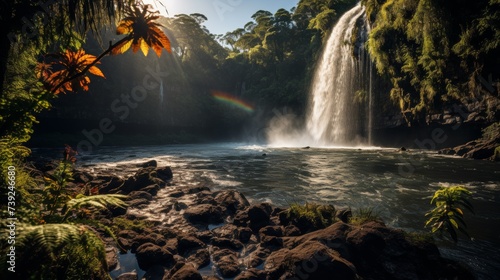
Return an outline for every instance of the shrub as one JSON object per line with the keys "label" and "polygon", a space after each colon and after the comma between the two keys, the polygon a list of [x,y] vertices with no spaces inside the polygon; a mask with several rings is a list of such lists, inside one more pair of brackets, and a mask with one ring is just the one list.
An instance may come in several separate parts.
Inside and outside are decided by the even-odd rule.
{"label": "shrub", "polygon": [[306,203],[303,205],[296,203],[292,203],[288,211],[288,217],[291,222],[297,226],[302,230],[308,227],[307,224],[311,227],[315,229],[323,228],[327,227],[335,222],[336,220],[335,216],[336,212],[334,205],[324,205],[313,203]]}
{"label": "shrub", "polygon": [[429,218],[425,225],[426,227],[431,226],[431,232],[443,234],[444,232],[448,233],[455,243],[458,242],[458,236],[457,231],[461,232],[470,238],[466,230],[467,226],[463,218],[464,213],[463,208],[467,209],[473,213],[473,207],[469,200],[471,197],[472,193],[462,186],[452,186],[448,187],[442,187],[436,191],[430,202],[431,204],[435,204],[435,208],[426,214]]}

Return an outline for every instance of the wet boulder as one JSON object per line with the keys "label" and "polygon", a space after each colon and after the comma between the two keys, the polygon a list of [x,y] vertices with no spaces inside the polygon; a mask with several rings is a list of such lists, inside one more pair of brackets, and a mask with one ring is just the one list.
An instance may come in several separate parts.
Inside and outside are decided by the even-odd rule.
{"label": "wet boulder", "polygon": [[249,226],[252,230],[257,231],[261,228],[269,224],[270,220],[270,216],[272,212],[272,207],[270,204],[266,203],[262,203],[260,204],[251,206],[248,210]]}
{"label": "wet boulder", "polygon": [[145,243],[138,247],[136,253],[136,257],[138,264],[141,269],[146,270],[155,265],[161,265],[166,266],[172,263],[174,260],[172,253],[166,249],[152,243]]}
{"label": "wet boulder", "polygon": [[220,223],[224,222],[223,215],[225,209],[220,206],[218,206],[207,204],[199,204],[201,205],[196,205],[185,210],[184,215],[186,219],[190,222],[194,224],[205,224]]}
{"label": "wet boulder", "polygon": [[294,279],[299,276],[299,279],[339,279],[352,280],[357,279],[356,270],[353,264],[341,257],[339,253],[329,248],[325,245],[317,241],[308,241],[290,250],[285,248],[272,253],[266,260],[264,267],[269,274],[269,279]]}
{"label": "wet boulder", "polygon": [[227,211],[232,214],[234,214],[237,210],[241,210],[244,209],[250,205],[248,201],[243,194],[240,193],[236,191],[230,190],[228,191],[222,191],[214,193],[214,199],[216,204],[219,205],[226,207]]}

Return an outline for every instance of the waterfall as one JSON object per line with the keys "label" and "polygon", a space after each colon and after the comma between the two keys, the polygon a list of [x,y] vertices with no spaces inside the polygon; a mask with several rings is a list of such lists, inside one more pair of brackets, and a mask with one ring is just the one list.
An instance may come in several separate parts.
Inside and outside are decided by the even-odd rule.
{"label": "waterfall", "polygon": [[269,144],[276,146],[349,146],[371,145],[372,138],[373,116],[372,69],[372,64],[365,47],[369,32],[369,27],[364,14],[364,8],[358,3],[356,6],[342,15],[332,30],[316,67],[310,91],[309,104],[305,121],[302,128],[294,127],[298,122],[292,117],[277,116],[271,121],[267,134]]}
{"label": "waterfall", "polygon": [[[310,106],[306,122],[306,129],[312,138],[314,145],[327,146],[332,145],[351,146],[367,142],[360,139],[359,133],[362,129],[359,118],[363,117],[357,109],[354,99],[357,93],[361,95],[366,94],[360,85],[365,81],[363,65],[360,67],[353,56],[355,46],[351,44],[356,23],[364,13],[364,8],[359,4],[342,16],[332,31],[325,48],[316,71],[312,84]],[[359,56],[360,65],[364,63],[364,53],[360,51]]]}

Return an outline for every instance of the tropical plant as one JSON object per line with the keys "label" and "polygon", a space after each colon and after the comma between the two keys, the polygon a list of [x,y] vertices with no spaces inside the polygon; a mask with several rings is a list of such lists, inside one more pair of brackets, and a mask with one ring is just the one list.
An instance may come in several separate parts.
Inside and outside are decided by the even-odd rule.
{"label": "tropical plant", "polygon": [[154,50],[158,57],[160,57],[163,49],[165,49],[169,52],[171,52],[171,48],[170,41],[160,28],[163,26],[155,22],[155,20],[159,19],[159,13],[150,10],[151,5],[142,5],[142,9],[138,6],[132,6],[127,9],[125,18],[121,20],[116,30],[117,34],[125,34],[129,35],[113,47],[112,54],[118,54],[125,53],[131,46],[134,53],[140,49],[146,57],[150,47]]}
{"label": "tropical plant", "polygon": [[430,218],[426,222],[425,227],[430,226],[432,233],[440,232],[439,233],[447,232],[456,244],[458,241],[458,236],[457,231],[461,232],[470,238],[470,237],[466,230],[467,226],[464,220],[464,208],[474,213],[473,207],[470,200],[472,194],[469,190],[462,186],[452,186],[448,187],[444,186],[435,192],[435,193],[430,202],[436,207],[425,215]]}
{"label": "tropical plant", "polygon": [[94,75],[104,78],[105,77],[101,70],[93,65],[97,64],[95,55],[87,54],[81,49],[76,52],[69,50],[60,53],[47,55],[46,58],[51,58],[51,61],[39,63],[36,69],[36,75],[44,84],[47,90],[55,94],[63,93],[81,88],[85,91],[89,90],[90,77],[83,75],[79,76],[70,80],[69,79],[75,75],[84,72],[88,66],[88,72]]}
{"label": "tropical plant", "polygon": [[[71,186],[67,184],[73,179],[73,171],[77,153],[69,145],[64,148],[63,159],[53,171],[47,172],[44,179],[45,185],[42,191],[33,187],[29,196],[24,196],[25,186],[18,187],[24,197],[31,197],[32,208],[21,205],[23,201],[16,208],[24,211],[16,212],[21,216],[17,225],[16,251],[19,260],[16,264],[17,270],[22,270],[21,279],[102,279],[108,277],[103,241],[94,229],[99,229],[114,238],[113,231],[95,219],[100,210],[111,206],[124,208],[128,205],[124,201],[127,196],[115,194],[95,194],[86,195],[80,192],[87,190],[86,186]],[[24,208],[32,211],[34,215],[38,214],[39,219],[28,219],[24,217],[27,212]],[[68,278],[67,271],[73,271],[74,275]],[[78,276],[77,270],[84,274]],[[10,153],[16,153],[16,148]],[[8,245],[2,243],[2,247]]]}
{"label": "tropical plant", "polygon": [[349,220],[349,223],[357,225],[360,225],[370,221],[375,221],[380,222],[381,220],[380,216],[373,208],[367,207],[365,208],[361,208],[357,209],[353,212],[352,216]]}
{"label": "tropical plant", "polygon": [[[125,52],[132,46],[133,53],[140,49],[146,57],[151,46],[159,58],[163,49],[171,52],[170,41],[160,28],[161,25],[153,21],[159,18],[158,13],[151,11],[151,5],[143,4],[137,4],[126,9],[126,16],[120,23],[117,28],[117,34],[126,34],[128,35],[114,44],[97,57],[86,53],[82,48],[76,51],[67,50],[63,53],[52,54],[46,55],[46,58],[53,59],[49,62],[43,62],[39,63],[36,69],[36,75],[44,84],[47,90],[55,94],[68,91],[73,91],[79,88],[87,91],[91,79],[85,75],[87,71],[94,75],[105,78],[101,70],[95,66],[105,56],[109,54],[121,54]],[[60,66],[61,69],[52,69],[54,65]]]}
{"label": "tropical plant", "polygon": [[[307,203],[307,202],[303,205],[296,203],[291,204],[287,214],[288,219],[294,224],[300,227],[306,228],[310,225],[315,228],[323,228],[327,227],[332,224],[336,221],[336,216],[335,218],[336,210],[333,205],[324,205],[313,203]],[[313,230],[313,228],[308,229]]]}
{"label": "tropical plant", "polygon": [[[18,255],[18,261],[16,275],[21,279],[109,279],[104,245],[100,238],[96,235],[90,227],[79,224],[64,224],[22,225],[19,226],[18,235],[16,241],[16,252]],[[72,263],[81,266],[76,269],[80,272],[76,275],[68,275],[68,269]],[[69,250],[79,250],[77,251],[67,251]]]}

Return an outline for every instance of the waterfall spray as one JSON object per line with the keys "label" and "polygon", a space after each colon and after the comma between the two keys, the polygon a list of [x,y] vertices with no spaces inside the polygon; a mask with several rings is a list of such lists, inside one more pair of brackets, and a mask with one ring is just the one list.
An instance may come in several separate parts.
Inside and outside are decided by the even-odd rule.
{"label": "waterfall spray", "polygon": [[293,127],[282,127],[292,121],[272,120],[268,134],[269,144],[277,146],[354,146],[371,144],[371,134],[373,118],[373,99],[371,87],[372,76],[371,72],[371,62],[365,49],[365,44],[369,30],[366,20],[362,23],[361,30],[356,29],[360,19],[364,19],[364,7],[358,4],[342,16],[335,25],[327,41],[321,57],[316,68],[311,88],[309,105],[304,127],[299,130]]}

